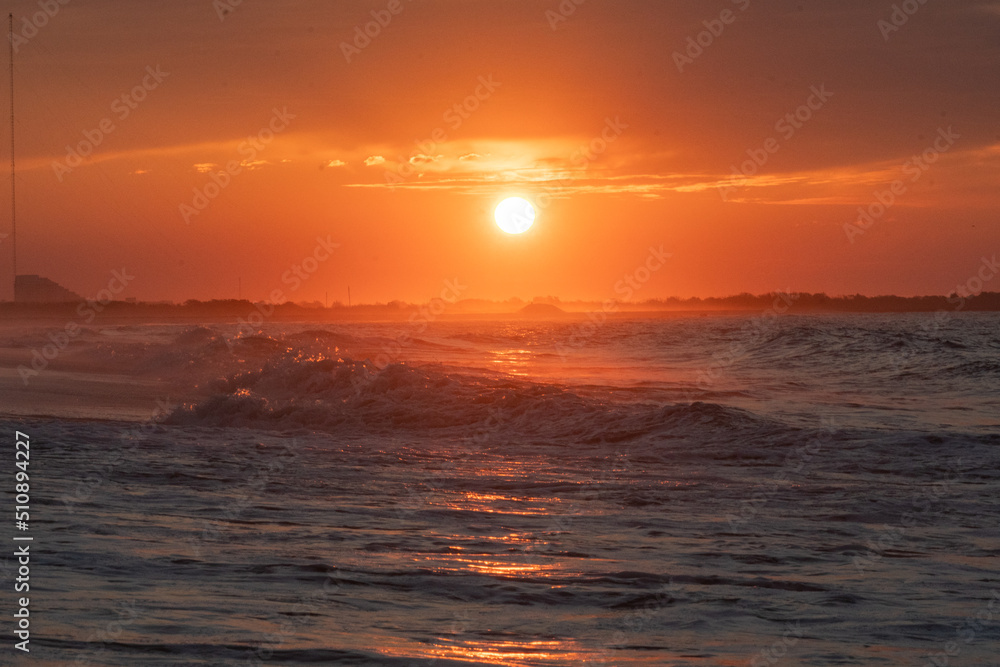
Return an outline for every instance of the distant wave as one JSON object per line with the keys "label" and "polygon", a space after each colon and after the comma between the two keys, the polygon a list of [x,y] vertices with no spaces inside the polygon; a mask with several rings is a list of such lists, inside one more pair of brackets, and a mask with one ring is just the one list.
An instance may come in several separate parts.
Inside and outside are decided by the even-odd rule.
{"label": "distant wave", "polygon": [[283,351],[269,339],[246,339],[240,345],[272,353],[262,368],[238,372],[214,382],[211,396],[175,411],[168,421],[175,424],[339,431],[362,429],[366,431],[408,430],[470,433],[492,431],[551,442],[598,443],[616,442],[654,435],[669,436],[697,431],[703,437],[714,432],[730,436],[772,436],[791,429],[775,421],[740,409],[707,403],[671,405],[606,401],[580,395],[565,387],[479,373],[474,371],[452,372],[440,367],[392,363],[381,369],[370,362],[343,358],[304,358],[299,350]]}

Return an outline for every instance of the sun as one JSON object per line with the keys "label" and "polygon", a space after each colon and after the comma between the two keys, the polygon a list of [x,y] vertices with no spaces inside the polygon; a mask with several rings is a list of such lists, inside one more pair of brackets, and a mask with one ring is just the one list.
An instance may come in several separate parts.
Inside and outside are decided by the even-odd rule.
{"label": "sun", "polygon": [[522,234],[532,227],[536,217],[536,213],[532,204],[525,199],[518,197],[510,197],[502,201],[495,210],[495,220],[500,229],[509,234]]}

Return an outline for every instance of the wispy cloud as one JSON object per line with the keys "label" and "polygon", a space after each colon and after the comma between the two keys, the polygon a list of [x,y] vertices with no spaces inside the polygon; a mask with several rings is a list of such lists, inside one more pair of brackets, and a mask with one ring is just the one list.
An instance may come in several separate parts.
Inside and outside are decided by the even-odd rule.
{"label": "wispy cloud", "polygon": [[[874,191],[906,176],[903,162],[885,161],[831,168],[760,174],[744,177],[728,174],[633,171],[628,155],[584,168],[573,166],[572,160],[549,156],[503,155],[488,157],[476,151],[433,156],[415,156],[407,162],[417,168],[408,178],[379,181],[347,183],[344,187],[452,190],[464,194],[488,194],[503,186],[518,186],[556,198],[582,194],[627,194],[654,199],[670,194],[712,194],[727,202],[783,205],[852,204],[869,201]],[[967,187],[1000,186],[1000,145],[942,155],[933,167],[936,181],[952,181]],[[901,203],[914,206],[923,206],[927,198],[916,189]],[[386,172],[404,174],[397,163],[387,163]]]}

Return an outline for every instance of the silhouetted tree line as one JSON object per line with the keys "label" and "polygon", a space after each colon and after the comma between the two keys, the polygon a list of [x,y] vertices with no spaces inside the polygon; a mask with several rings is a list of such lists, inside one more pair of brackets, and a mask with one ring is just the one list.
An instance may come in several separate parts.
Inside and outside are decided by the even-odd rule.
{"label": "silhouetted tree line", "polygon": [[[745,293],[726,297],[653,299],[641,302],[621,303],[630,311],[765,311],[774,307],[776,299],[791,304],[787,311],[782,307],[781,312],[796,313],[827,312],[935,312],[1000,311],[1000,292],[983,292],[977,295],[922,296],[916,297],[855,295],[831,297],[824,293],[798,293],[780,296],[776,293],[760,295]],[[269,315],[281,320],[318,318],[323,311],[334,317],[351,317],[399,319],[420,305],[397,301],[348,307],[338,301],[326,308],[318,302],[300,303],[266,304],[234,299],[202,301],[191,299],[182,304],[114,301],[104,307],[101,317],[135,318],[139,319],[156,317],[186,319],[246,317],[248,312],[265,308]],[[42,304],[2,302],[0,306],[0,317],[8,321],[17,317],[64,317],[75,319],[80,303]],[[472,312],[504,314],[524,304],[519,298],[500,302],[475,299],[460,301],[449,308],[450,313],[458,314]],[[563,301],[549,297],[534,302],[554,303],[569,311],[586,311],[596,306],[595,302]]]}
{"label": "silhouetted tree line", "polygon": [[[934,312],[943,310],[952,311],[1000,311],[1000,292],[983,292],[978,295],[963,295],[906,297],[890,295],[870,297],[859,294],[845,296],[831,297],[824,293],[795,293],[788,296],[794,302],[788,312]],[[674,298],[649,300],[644,303],[656,309],[688,310],[765,310],[771,307],[776,294],[758,295],[743,293],[729,297],[691,298],[686,299]]]}

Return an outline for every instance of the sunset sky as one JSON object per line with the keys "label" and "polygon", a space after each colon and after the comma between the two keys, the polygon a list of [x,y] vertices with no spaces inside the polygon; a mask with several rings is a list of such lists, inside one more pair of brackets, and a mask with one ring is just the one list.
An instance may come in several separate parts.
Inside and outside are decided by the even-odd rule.
{"label": "sunset sky", "polygon": [[[504,0],[244,1],[223,12],[226,1],[47,0],[57,11],[36,30],[25,23],[47,2],[16,1],[15,8],[19,272],[44,274],[87,297],[97,293],[123,267],[136,277],[123,294],[143,300],[235,298],[240,276],[244,298],[265,299],[277,288],[294,301],[346,300],[350,284],[354,301],[427,301],[456,279],[467,298],[610,298],[616,282],[645,263],[652,246],[672,255],[632,299],[792,290],[841,294],[946,294],[975,275],[983,259],[1000,253],[1000,3],[987,0],[910,0],[903,6],[868,0],[675,0]],[[514,194],[536,203],[538,221],[524,236],[507,236],[493,222],[493,208]],[[340,246],[295,290],[282,276],[315,252],[319,238]],[[0,231],[9,231],[9,192],[0,189]],[[66,155],[89,136],[100,141],[87,158]],[[0,129],[0,156],[8,159],[9,129]],[[8,238],[3,241],[3,276],[11,275]],[[859,206],[877,215],[858,227]],[[10,278],[3,278],[0,298],[11,298]]]}

